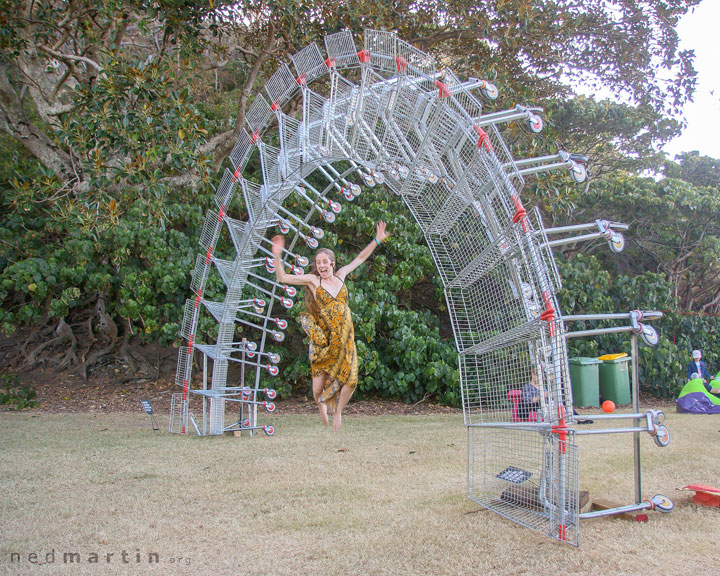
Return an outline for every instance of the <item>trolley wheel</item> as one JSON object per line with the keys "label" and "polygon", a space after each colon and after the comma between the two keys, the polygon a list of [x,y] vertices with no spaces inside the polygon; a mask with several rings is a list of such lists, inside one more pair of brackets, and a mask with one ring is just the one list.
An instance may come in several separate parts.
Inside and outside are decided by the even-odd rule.
{"label": "trolley wheel", "polygon": [[278,327],[279,328],[283,330],[287,328],[288,324],[286,320],[282,319],[276,319],[276,324]]}
{"label": "trolley wheel", "polygon": [[625,241],[624,236],[620,233],[614,233],[611,237],[608,243],[611,250],[616,253],[619,253],[623,251],[625,246]]}
{"label": "trolley wheel", "polygon": [[577,183],[582,183],[586,180],[587,176],[587,171],[586,167],[582,164],[578,163],[573,163],[570,170],[573,180]]}
{"label": "trolley wheel", "polygon": [[317,248],[319,244],[316,238],[307,236],[305,242],[306,240],[306,243],[310,248],[315,249]]}
{"label": "trolley wheel", "polygon": [[309,261],[307,257],[298,255],[296,259],[297,264],[302,267],[307,267],[309,263]]}
{"label": "trolley wheel", "polygon": [[267,398],[272,400],[276,398],[277,394],[276,390],[272,389],[266,389],[265,392]]}
{"label": "trolley wheel", "polygon": [[358,184],[354,183],[350,185],[350,189],[353,196],[359,196],[361,193],[361,188]]}
{"label": "trolley wheel", "polygon": [[380,185],[384,184],[385,180],[385,179],[384,175],[380,172],[373,172],[373,177],[376,183]]}
{"label": "trolley wheel", "polygon": [[270,425],[263,425],[263,430],[267,436],[273,436],[275,432],[274,426]]}
{"label": "trolley wheel", "polygon": [[324,210],[323,215],[324,220],[328,223],[334,223],[335,219],[335,213],[331,211],[325,211]]}
{"label": "trolley wheel", "polygon": [[543,130],[544,124],[542,117],[536,114],[532,114],[528,119],[528,126],[530,130],[534,133],[539,133]]}
{"label": "trolley wheel", "polygon": [[666,447],[670,442],[670,434],[668,429],[665,425],[661,425],[657,427],[657,428],[653,438],[656,444],[660,447]]}
{"label": "trolley wheel", "polygon": [[665,513],[670,513],[674,508],[674,503],[670,499],[663,495],[654,495],[650,500],[654,506],[654,509],[660,512]]}
{"label": "trolley wheel", "polygon": [[276,407],[274,403],[270,402],[266,402],[265,405],[267,412],[271,413],[275,411]]}
{"label": "trolley wheel", "polygon": [[272,336],[275,341],[278,342],[283,342],[285,338],[285,334],[282,332],[273,332]]}
{"label": "trolley wheel", "polygon": [[338,214],[341,212],[342,208],[341,204],[340,204],[336,202],[330,202],[330,207],[333,213]]}
{"label": "trolley wheel", "polygon": [[487,98],[491,100],[495,100],[498,96],[499,92],[498,88],[494,85],[486,82],[483,88],[480,89],[481,93]]}
{"label": "trolley wheel", "polygon": [[651,326],[647,325],[643,325],[641,337],[645,344],[652,346],[657,345],[659,341],[659,337],[656,330]]}
{"label": "trolley wheel", "polygon": [[241,426],[244,428],[249,428],[251,424],[250,421],[250,419],[246,419],[242,421]]}
{"label": "trolley wheel", "polygon": [[311,231],[313,236],[318,239],[322,239],[324,236],[324,232],[321,228],[313,227],[312,227]]}

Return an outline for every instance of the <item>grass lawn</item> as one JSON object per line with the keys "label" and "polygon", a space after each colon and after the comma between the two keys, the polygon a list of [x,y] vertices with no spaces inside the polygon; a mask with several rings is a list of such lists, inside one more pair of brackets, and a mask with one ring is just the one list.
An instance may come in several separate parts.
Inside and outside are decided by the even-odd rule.
{"label": "grass lawn", "polygon": [[[646,434],[642,434],[643,496],[663,493],[675,500],[676,510],[667,516],[650,512],[647,524],[612,518],[582,521],[580,548],[563,545],[482,509],[466,498],[466,432],[460,415],[388,416],[347,416],[340,435],[322,428],[314,416],[278,414],[268,418],[276,428],[276,436],[186,438],[166,433],[166,420],[160,417],[161,432],[152,432],[148,416],[141,413],[82,414],[0,413],[0,574],[69,574],[322,575],[575,574],[592,575],[679,574],[708,575],[720,572],[716,542],[720,529],[720,508],[701,508],[691,503],[691,494],[674,489],[692,483],[718,484],[720,417],[681,415],[671,412],[666,415],[672,439],[668,448],[658,448]],[[610,498],[627,505],[633,501],[632,435],[580,436],[581,488],[590,491],[591,498]]]}

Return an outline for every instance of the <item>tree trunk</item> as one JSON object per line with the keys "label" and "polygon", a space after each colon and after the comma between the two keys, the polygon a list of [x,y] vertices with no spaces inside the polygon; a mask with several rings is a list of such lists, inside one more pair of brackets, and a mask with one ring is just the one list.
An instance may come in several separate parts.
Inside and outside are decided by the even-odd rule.
{"label": "tree trunk", "polygon": [[67,182],[80,179],[73,168],[70,156],[67,152],[63,150],[27,118],[17,91],[12,86],[8,77],[6,66],[0,64],[0,128],[18,141],[36,158],[46,167],[52,169],[56,176]]}

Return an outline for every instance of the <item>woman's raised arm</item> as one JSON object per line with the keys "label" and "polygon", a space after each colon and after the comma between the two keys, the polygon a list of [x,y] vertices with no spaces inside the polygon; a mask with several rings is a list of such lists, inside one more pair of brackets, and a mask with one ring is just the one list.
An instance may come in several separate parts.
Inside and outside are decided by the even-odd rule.
{"label": "woman's raised arm", "polygon": [[278,235],[272,238],[272,251],[275,262],[275,271],[276,277],[279,283],[291,285],[297,285],[312,286],[316,289],[319,284],[317,276],[310,274],[294,275],[296,274],[288,274],[284,268],[282,257],[285,241],[283,235]]}
{"label": "woman's raised arm", "polygon": [[372,241],[364,248],[360,252],[351,262],[337,271],[336,274],[340,279],[344,281],[346,276],[365,262],[373,252],[389,235],[386,231],[386,225],[383,221],[379,221],[376,227],[376,234]]}

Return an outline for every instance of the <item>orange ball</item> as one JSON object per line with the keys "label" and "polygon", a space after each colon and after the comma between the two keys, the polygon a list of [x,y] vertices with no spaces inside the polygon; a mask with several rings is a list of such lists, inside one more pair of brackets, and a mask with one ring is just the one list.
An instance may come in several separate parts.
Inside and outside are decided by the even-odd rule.
{"label": "orange ball", "polygon": [[613,401],[609,400],[607,400],[603,402],[601,406],[603,411],[607,413],[611,413],[615,410],[616,406]]}

